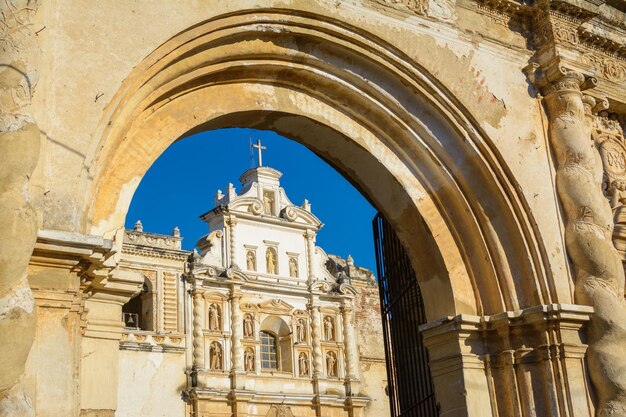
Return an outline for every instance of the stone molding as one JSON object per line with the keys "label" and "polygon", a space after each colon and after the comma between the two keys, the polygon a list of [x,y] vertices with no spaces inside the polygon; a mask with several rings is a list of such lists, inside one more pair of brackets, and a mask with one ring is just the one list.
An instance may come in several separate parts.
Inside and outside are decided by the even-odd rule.
{"label": "stone molding", "polygon": [[[593,417],[593,407],[591,398],[573,394],[579,392],[585,392],[585,353],[587,346],[581,336],[581,331],[593,314],[593,308],[577,305],[551,304],[488,316],[462,315],[444,318],[420,326],[430,358],[429,364],[434,380],[438,400],[442,401],[450,386],[458,384],[459,377],[463,375],[461,389],[466,390],[468,404],[476,400],[476,396],[488,394],[492,397],[493,411],[501,415],[530,416],[529,410],[534,409],[538,415]],[[551,388],[540,394],[549,396],[550,401],[534,398],[533,387],[534,381],[544,381]],[[511,385],[518,389],[511,398]]]}
{"label": "stone molding", "polygon": [[185,353],[186,351],[185,335],[158,334],[150,332],[138,332],[124,331],[122,334],[119,347],[120,350],[131,350],[157,352],[170,353]]}
{"label": "stone molding", "polygon": [[124,244],[128,244],[146,246],[153,248],[176,250],[181,250],[182,240],[184,238],[177,236],[172,236],[127,229],[124,233],[124,238],[123,240]]}
{"label": "stone molding", "polygon": [[191,253],[190,251],[178,250],[159,249],[148,247],[144,247],[126,244],[124,244],[122,248],[122,253],[132,255],[162,259],[169,259],[179,261],[186,261]]}

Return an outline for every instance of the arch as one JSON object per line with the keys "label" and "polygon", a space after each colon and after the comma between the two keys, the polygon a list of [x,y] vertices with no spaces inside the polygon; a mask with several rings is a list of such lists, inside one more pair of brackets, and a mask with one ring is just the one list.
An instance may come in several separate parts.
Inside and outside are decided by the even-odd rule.
{"label": "arch", "polygon": [[205,21],[174,36],[136,66],[107,108],[99,126],[93,187],[94,203],[84,222],[92,233],[111,237],[122,226],[133,193],[145,171],[172,142],[201,130],[235,126],[270,129],[306,145],[345,175],[391,222],[410,255],[425,295],[425,309],[429,319],[462,313],[488,314],[557,301],[545,252],[528,207],[492,143],[447,90],[432,76],[390,45],[345,23],[293,11],[246,10]]}

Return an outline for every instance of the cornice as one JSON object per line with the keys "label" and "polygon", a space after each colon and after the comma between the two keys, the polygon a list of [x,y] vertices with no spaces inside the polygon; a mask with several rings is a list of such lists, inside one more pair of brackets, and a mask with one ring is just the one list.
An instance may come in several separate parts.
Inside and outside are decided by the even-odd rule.
{"label": "cornice", "polygon": [[149,246],[124,243],[122,249],[122,253],[124,254],[148,257],[162,259],[167,259],[181,261],[185,261],[192,252],[191,251],[171,249],[166,249]]}

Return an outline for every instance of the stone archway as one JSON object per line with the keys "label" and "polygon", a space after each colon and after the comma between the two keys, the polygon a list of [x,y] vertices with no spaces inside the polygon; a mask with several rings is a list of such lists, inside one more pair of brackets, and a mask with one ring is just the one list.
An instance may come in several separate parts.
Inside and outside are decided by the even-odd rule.
{"label": "stone archway", "polygon": [[[92,192],[94,204],[83,220],[86,233],[112,238],[121,229],[135,188],[151,164],[174,141],[201,130],[229,127],[249,127],[269,129],[302,143],[327,160],[355,184],[390,219],[411,255],[424,295],[427,315],[431,320],[464,314],[480,317],[554,302],[560,298],[552,284],[545,253],[524,201],[491,142],[449,92],[433,76],[410,62],[390,45],[354,27],[307,14],[274,12],[243,11],[199,24],[173,37],[139,64],[115,96],[100,123],[99,140],[92,149],[94,173]],[[487,378],[479,358],[488,348],[479,341],[466,352],[440,358],[441,362],[458,361],[458,371],[435,375],[435,384],[445,410],[465,410],[463,416],[480,414],[494,387]],[[463,347],[467,342],[455,332],[447,344]],[[469,395],[460,397],[448,389],[452,381]],[[466,355],[475,359],[476,365],[465,366]]]}
{"label": "stone archway", "polygon": [[[81,8],[72,3],[5,2],[0,20],[1,39],[11,63],[0,71],[3,100],[11,109],[0,117],[3,124],[1,152],[8,162],[0,171],[0,197],[12,211],[0,217],[6,234],[2,235],[0,324],[8,330],[23,326],[2,351],[11,353],[11,364],[2,366],[1,403],[49,415],[114,414],[116,378],[121,305],[140,289],[141,279],[117,267],[116,256],[123,220],[135,188],[148,167],[169,144],[198,130],[234,126],[271,129],[306,145],[342,172],[383,212],[399,233],[419,273],[429,322],[422,330],[433,354],[431,365],[444,415],[482,416],[488,408],[500,415],[592,415],[595,407],[586,369],[583,326],[590,318],[590,370],[599,393],[600,414],[624,408],[623,364],[610,355],[623,343],[623,273],[611,242],[612,215],[600,189],[601,164],[588,140],[589,120],[609,104],[601,97],[583,97],[581,91],[594,85],[593,68],[603,77],[595,94],[608,95],[611,108],[624,111],[623,63],[615,58],[618,8],[610,4],[540,2],[512,7],[507,2],[395,0],[333,1],[238,0],[230,2],[179,2],[177,13],[162,4],[145,3],[140,11],[132,1]],[[542,107],[535,85],[544,89],[548,114]],[[535,30],[538,36],[517,30],[518,23]],[[593,22],[614,29],[596,34]],[[34,395],[32,408],[25,393]],[[39,156],[38,130],[43,147]],[[548,135],[555,153],[548,151]]]}

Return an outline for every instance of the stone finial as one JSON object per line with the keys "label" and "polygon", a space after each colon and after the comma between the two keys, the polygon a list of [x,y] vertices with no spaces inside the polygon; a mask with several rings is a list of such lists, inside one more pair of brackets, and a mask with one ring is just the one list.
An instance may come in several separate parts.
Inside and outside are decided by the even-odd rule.
{"label": "stone finial", "polygon": [[214,198],[215,206],[218,206],[220,201],[224,198],[224,193],[223,195],[222,190],[218,190],[216,193]]}
{"label": "stone finial", "polygon": [[234,200],[237,196],[235,188],[232,183],[229,183],[227,192],[228,200],[230,201]]}
{"label": "stone finial", "polygon": [[139,220],[137,220],[134,225],[134,231],[141,232],[143,232],[143,226],[141,221]]}
{"label": "stone finial", "polygon": [[354,261],[353,257],[349,254],[346,260],[346,262],[347,266],[352,267],[354,267]]}
{"label": "stone finial", "polygon": [[307,199],[305,199],[301,207],[305,210],[309,212],[311,211],[311,205]]}
{"label": "stone finial", "polygon": [[173,230],[172,231],[172,236],[175,237],[180,237],[181,235],[180,230],[178,226],[175,226]]}

